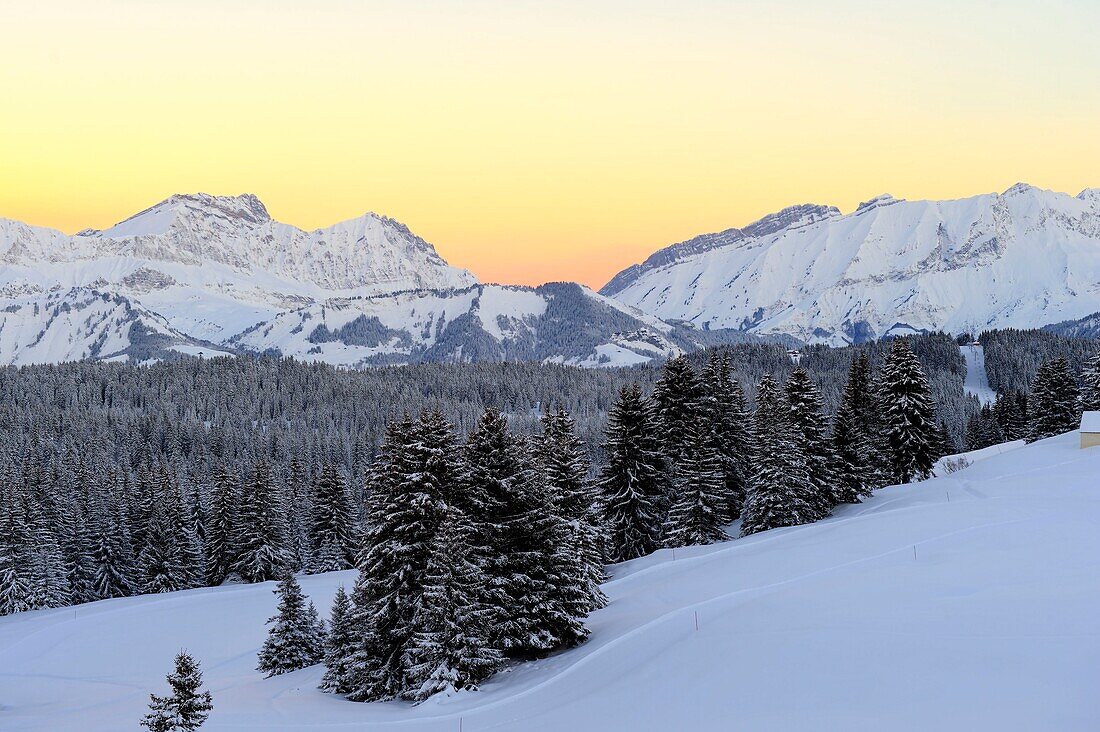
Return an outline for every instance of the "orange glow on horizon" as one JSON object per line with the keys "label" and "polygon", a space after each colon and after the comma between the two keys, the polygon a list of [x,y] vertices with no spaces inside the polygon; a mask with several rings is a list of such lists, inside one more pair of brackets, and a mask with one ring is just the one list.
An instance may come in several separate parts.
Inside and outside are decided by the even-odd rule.
{"label": "orange glow on horizon", "polygon": [[1068,0],[1056,7],[1024,0],[969,7],[941,0],[898,9],[851,0],[820,4],[792,0],[758,3],[701,0],[580,3],[402,2],[203,0],[185,4],[108,0],[94,4],[48,0],[4,7],[5,42],[0,48],[0,216],[65,230],[106,227],[176,192],[256,193],[277,220],[312,229],[373,210],[403,221],[451,262],[489,281],[528,284],[574,279],[598,288],[615,272],[671,242],[749,222],[785,206],[807,202],[837,205],[846,212],[880,192],[906,198],[950,198],[1006,189],[1019,180],[1073,194],[1100,183],[1100,47],[1090,36],[1100,22],[1100,5]]}

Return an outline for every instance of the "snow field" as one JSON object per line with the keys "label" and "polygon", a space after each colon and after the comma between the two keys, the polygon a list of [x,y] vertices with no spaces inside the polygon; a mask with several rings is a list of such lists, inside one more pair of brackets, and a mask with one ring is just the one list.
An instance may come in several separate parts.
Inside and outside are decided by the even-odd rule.
{"label": "snow field", "polygon": [[[0,618],[0,730],[134,730],[151,691],[161,691],[175,652],[184,647],[199,659],[216,706],[203,730],[400,730],[405,731],[586,730],[1093,730],[1100,727],[1100,585],[1096,580],[1100,562],[1100,450],[1078,450],[1076,432],[989,457],[962,471],[915,485],[885,488],[863,504],[839,508],[832,519],[712,546],[669,550],[616,566],[605,589],[612,602],[589,619],[592,637],[584,646],[501,673],[477,692],[435,698],[415,708],[405,703],[354,704],[315,690],[323,669],[316,667],[266,680],[253,667],[276,601],[272,582],[122,599]],[[354,571],[300,577],[304,590],[325,612],[338,585],[353,583]]]}

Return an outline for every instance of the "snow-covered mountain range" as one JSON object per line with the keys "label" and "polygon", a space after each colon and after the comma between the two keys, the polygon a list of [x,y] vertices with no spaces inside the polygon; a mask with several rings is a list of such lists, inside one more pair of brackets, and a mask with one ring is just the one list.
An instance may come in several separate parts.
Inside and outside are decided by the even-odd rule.
{"label": "snow-covered mountain range", "polygon": [[946,201],[903,201],[887,195],[870,200],[846,216],[834,207],[804,205],[786,209],[747,227],[698,237],[666,248],[615,276],[600,292],[661,318],[686,321],[701,329],[730,328],[762,334],[784,333],[810,342],[846,343],[917,330],[979,331],[988,327],[1037,327],[1100,312],[1100,189],[1087,189],[1075,197],[1019,183],[1003,193]]}
{"label": "snow-covered mountain range", "polygon": [[274,221],[255,196],[222,197],[178,194],[108,229],[83,231],[73,236],[0,218],[0,363],[40,363],[86,358],[147,360],[172,353],[273,352],[348,366],[426,361],[545,360],[593,366],[634,364],[668,356],[701,343],[691,329],[669,324],[575,284],[561,283],[532,288],[481,285],[471,272],[448,265],[429,244],[397,221],[371,213],[322,229],[306,231]]}

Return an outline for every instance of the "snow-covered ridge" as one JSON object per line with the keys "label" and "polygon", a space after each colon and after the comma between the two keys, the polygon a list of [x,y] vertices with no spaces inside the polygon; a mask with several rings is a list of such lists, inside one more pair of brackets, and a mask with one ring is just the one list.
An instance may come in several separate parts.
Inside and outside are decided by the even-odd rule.
{"label": "snow-covered ridge", "polygon": [[431,245],[394,220],[372,213],[309,232],[272,220],[263,204],[253,195],[225,197],[202,194],[176,195],[103,231],[86,230],[70,238],[59,232],[0,219],[0,254],[4,263],[12,265],[34,265],[110,259],[141,260],[187,266],[220,265],[239,275],[279,279],[284,285],[306,290],[365,294],[420,287],[464,286],[477,282],[470,272],[448,266]]}
{"label": "snow-covered ridge", "polygon": [[758,333],[787,334],[808,341],[834,343],[857,342],[894,332],[943,329],[955,332],[978,331],[990,327],[1035,327],[1084,316],[1100,310],[1100,189],[1087,189],[1075,197],[1018,183],[1004,192],[947,201],[906,201],[883,195],[865,202],[849,215],[821,206],[798,207],[807,214],[764,218],[779,225],[731,230],[698,238],[665,249],[614,277],[601,292],[666,320],[685,320],[701,328],[734,328]]}
{"label": "snow-covered ridge", "polygon": [[413,290],[357,298],[336,298],[291,310],[258,324],[229,340],[232,346],[254,352],[275,352],[304,360],[314,360],[354,367],[393,363],[495,361],[547,361],[594,367],[631,365],[674,356],[690,346],[690,333],[603,297],[575,283],[552,283],[535,288],[486,284],[447,290]]}
{"label": "snow-covered ridge", "polygon": [[[40,296],[50,291],[84,287],[117,294],[159,315],[175,330],[192,338],[222,342],[252,326],[287,310],[336,297],[352,297],[419,288],[467,287],[478,282],[470,272],[448,265],[431,245],[397,221],[372,213],[309,232],[272,220],[265,206],[253,195],[223,197],[201,194],[175,195],[107,229],[83,231],[74,235],[0,218],[0,298]],[[9,361],[11,354],[0,352],[0,362]]]}
{"label": "snow-covered ridge", "polygon": [[124,297],[87,288],[73,288],[67,291],[57,290],[41,296],[10,301],[0,312],[0,352],[4,357],[4,364],[25,365],[88,359],[144,361],[163,357],[170,351],[215,355],[218,351],[172,329],[162,317],[130,302]]}

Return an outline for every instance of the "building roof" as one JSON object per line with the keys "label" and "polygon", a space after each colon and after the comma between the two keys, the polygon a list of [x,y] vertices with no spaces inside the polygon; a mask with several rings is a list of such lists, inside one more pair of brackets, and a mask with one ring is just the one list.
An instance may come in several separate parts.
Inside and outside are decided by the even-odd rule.
{"label": "building roof", "polygon": [[1100,411],[1085,411],[1082,416],[1080,432],[1100,433]]}

